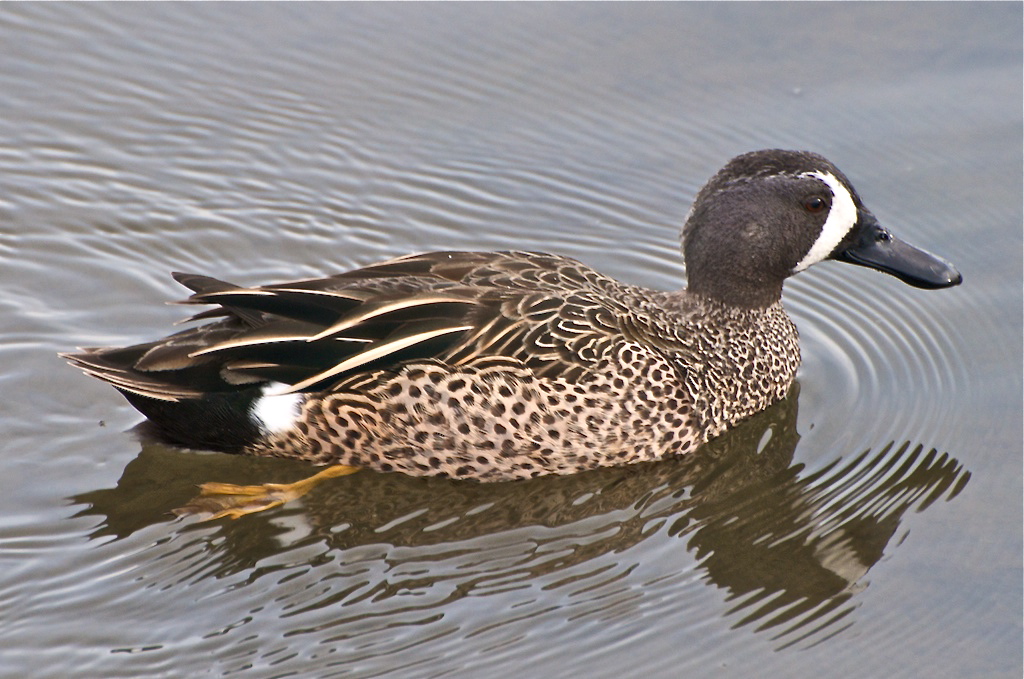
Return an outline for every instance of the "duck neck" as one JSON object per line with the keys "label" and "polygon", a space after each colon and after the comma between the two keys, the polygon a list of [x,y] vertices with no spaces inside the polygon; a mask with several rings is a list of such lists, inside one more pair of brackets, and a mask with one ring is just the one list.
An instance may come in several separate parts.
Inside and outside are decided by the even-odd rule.
{"label": "duck neck", "polygon": [[765,309],[781,301],[782,287],[781,281],[773,285],[760,282],[755,286],[742,285],[727,278],[723,278],[712,281],[688,281],[687,292],[727,306],[748,309]]}

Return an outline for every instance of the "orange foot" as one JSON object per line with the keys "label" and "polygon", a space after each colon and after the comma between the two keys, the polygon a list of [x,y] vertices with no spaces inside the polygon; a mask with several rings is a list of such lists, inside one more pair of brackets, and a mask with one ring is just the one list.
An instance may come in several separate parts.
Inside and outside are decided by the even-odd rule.
{"label": "orange foot", "polygon": [[199,486],[201,492],[186,505],[173,511],[179,516],[207,513],[212,514],[202,520],[208,521],[228,517],[235,519],[282,505],[307,494],[314,486],[327,479],[351,474],[360,471],[358,467],[342,465],[333,465],[310,477],[291,483],[282,484],[272,483],[257,485],[238,485],[214,482],[204,483]]}

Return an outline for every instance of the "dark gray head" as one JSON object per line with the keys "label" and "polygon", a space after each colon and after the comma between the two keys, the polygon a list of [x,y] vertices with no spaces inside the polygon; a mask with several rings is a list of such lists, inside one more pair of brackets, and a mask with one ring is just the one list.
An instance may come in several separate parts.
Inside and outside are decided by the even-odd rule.
{"label": "dark gray head", "polygon": [[896,239],[875,220],[843,173],[824,157],[810,152],[767,150],[748,153],[734,158],[699,191],[683,230],[683,248],[690,291],[744,307],[767,306],[779,300],[785,278],[825,259],[841,260],[885,271],[912,285],[925,288],[940,288],[960,284],[961,276],[948,262]]}

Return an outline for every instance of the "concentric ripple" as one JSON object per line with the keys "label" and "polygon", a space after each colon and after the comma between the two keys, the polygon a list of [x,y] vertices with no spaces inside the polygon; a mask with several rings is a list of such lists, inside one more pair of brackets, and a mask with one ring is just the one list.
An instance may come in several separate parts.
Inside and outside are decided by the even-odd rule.
{"label": "concentric ripple", "polygon": [[958,396],[971,387],[966,359],[970,354],[957,329],[962,320],[951,321],[942,311],[941,293],[914,289],[891,280],[870,280],[881,275],[838,264],[825,264],[804,279],[790,281],[784,301],[800,328],[803,363],[800,376],[804,409],[811,412],[813,427],[824,429],[813,433],[846,449],[882,445],[887,442],[905,440],[940,443],[950,437],[949,418]]}

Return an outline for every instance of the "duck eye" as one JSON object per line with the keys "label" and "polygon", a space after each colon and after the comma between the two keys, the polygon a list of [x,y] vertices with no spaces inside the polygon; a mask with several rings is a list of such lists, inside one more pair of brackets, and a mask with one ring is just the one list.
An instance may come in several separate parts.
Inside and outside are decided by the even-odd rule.
{"label": "duck eye", "polygon": [[820,213],[828,207],[827,201],[820,197],[816,196],[805,199],[803,203],[804,208],[809,212],[813,214]]}

